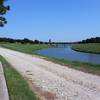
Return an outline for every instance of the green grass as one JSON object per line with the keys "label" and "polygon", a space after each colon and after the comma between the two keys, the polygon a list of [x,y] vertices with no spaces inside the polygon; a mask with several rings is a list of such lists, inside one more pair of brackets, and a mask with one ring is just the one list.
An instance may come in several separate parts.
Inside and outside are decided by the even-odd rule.
{"label": "green grass", "polygon": [[34,94],[33,91],[29,88],[28,84],[20,74],[14,69],[12,67],[4,58],[0,56],[0,61],[2,62],[4,70],[4,73],[5,75],[8,88],[10,99],[11,100],[39,100],[36,96],[35,92]]}
{"label": "green grass", "polygon": [[43,58],[47,60],[51,60],[50,61],[64,65],[66,65],[72,68],[77,69],[82,71],[91,73],[95,74],[100,75],[100,65],[93,64],[89,63],[85,63],[74,61],[67,61],[63,59],[58,59],[46,57],[42,55],[36,54],[35,51],[41,49],[48,47],[50,46],[48,45],[38,45],[24,44],[1,44],[2,46],[7,48],[22,52],[32,54],[38,55],[38,56]]}
{"label": "green grass", "polygon": [[46,44],[27,44],[13,43],[1,43],[0,46],[10,49],[22,52],[26,53],[31,54],[35,53],[36,50],[39,50],[45,48],[50,47],[49,43],[48,45]]}
{"label": "green grass", "polygon": [[100,43],[89,43],[85,44],[76,44],[72,45],[72,49],[77,51],[89,53],[100,53]]}
{"label": "green grass", "polygon": [[62,65],[69,66],[67,67],[72,68],[83,71],[84,72],[91,73],[96,75],[100,75],[100,65],[96,64],[86,63],[75,61],[67,61],[63,59],[52,58],[48,58],[46,57],[43,59],[47,59],[46,60],[54,62],[54,63],[58,63]]}

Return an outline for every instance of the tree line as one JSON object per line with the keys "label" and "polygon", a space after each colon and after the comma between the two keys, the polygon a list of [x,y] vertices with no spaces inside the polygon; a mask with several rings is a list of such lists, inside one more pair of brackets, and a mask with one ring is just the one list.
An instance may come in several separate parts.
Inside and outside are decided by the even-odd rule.
{"label": "tree line", "polygon": [[92,38],[91,38],[84,40],[77,42],[80,43],[100,43],[100,37],[94,37]]}
{"label": "tree line", "polygon": [[34,40],[34,41],[27,38],[21,39],[17,39],[7,38],[3,37],[5,38],[0,38],[0,42],[9,43],[19,43],[23,44],[27,43],[34,44],[43,44],[43,43],[47,44],[49,42],[43,42],[38,40]]}
{"label": "tree line", "polygon": [[16,39],[3,37],[0,37],[0,42],[5,43],[16,43],[27,44],[25,43],[34,44],[52,44],[50,45],[55,44],[67,44],[67,42],[54,42],[50,41],[46,42],[38,40],[31,40],[27,38],[21,39]]}

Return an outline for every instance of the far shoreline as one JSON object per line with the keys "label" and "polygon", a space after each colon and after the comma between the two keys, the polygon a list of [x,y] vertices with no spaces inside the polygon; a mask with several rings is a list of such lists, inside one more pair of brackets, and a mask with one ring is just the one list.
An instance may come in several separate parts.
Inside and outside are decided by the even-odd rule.
{"label": "far shoreline", "polygon": [[87,51],[77,50],[71,47],[71,49],[78,52],[85,53],[96,54],[100,54],[100,53],[92,52],[87,52],[89,51],[85,52]]}
{"label": "far shoreline", "polygon": [[[100,54],[100,46],[99,48],[100,43],[87,43],[85,44],[73,44],[71,47],[72,50],[79,52],[87,53],[96,54]],[[95,48],[96,48],[96,49],[95,50]]]}

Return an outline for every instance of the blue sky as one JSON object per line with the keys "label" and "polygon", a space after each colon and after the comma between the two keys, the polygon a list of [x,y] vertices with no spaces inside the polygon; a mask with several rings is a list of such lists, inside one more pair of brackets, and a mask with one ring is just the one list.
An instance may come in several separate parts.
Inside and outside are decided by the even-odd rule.
{"label": "blue sky", "polygon": [[6,17],[8,21],[8,23],[4,28],[0,28],[0,37],[5,37],[20,38],[24,38],[37,39],[45,41],[47,41],[50,39],[52,39],[52,41],[76,41],[84,39],[89,37],[93,37],[100,36],[100,0],[8,0],[7,5],[8,3],[11,7],[11,10],[7,13]]}

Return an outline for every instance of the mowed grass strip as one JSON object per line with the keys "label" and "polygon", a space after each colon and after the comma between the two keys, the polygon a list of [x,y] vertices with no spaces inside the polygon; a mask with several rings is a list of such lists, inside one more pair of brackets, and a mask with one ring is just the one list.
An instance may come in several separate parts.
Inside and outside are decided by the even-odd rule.
{"label": "mowed grass strip", "polygon": [[10,100],[38,100],[40,99],[36,96],[35,92],[34,94],[33,92],[28,85],[28,84],[20,74],[14,69],[12,67],[4,58],[0,56],[0,60],[2,63],[3,64],[4,72],[7,84],[9,94],[10,98]]}
{"label": "mowed grass strip", "polygon": [[44,57],[46,58],[43,58],[49,61],[51,61],[55,63],[59,63],[59,64],[67,66],[67,67],[75,69],[80,70],[84,72],[91,73],[96,75],[100,75],[100,65],[96,64],[86,63],[75,61],[67,61],[63,59],[51,58]]}
{"label": "mowed grass strip", "polygon": [[72,49],[77,51],[89,53],[96,53],[100,54],[100,43],[87,43],[85,44],[76,44],[72,45]]}
{"label": "mowed grass strip", "polygon": [[30,54],[34,54],[36,50],[38,50],[49,47],[51,46],[48,44],[28,44],[14,43],[0,43],[0,46],[3,47],[14,50],[26,53]]}

